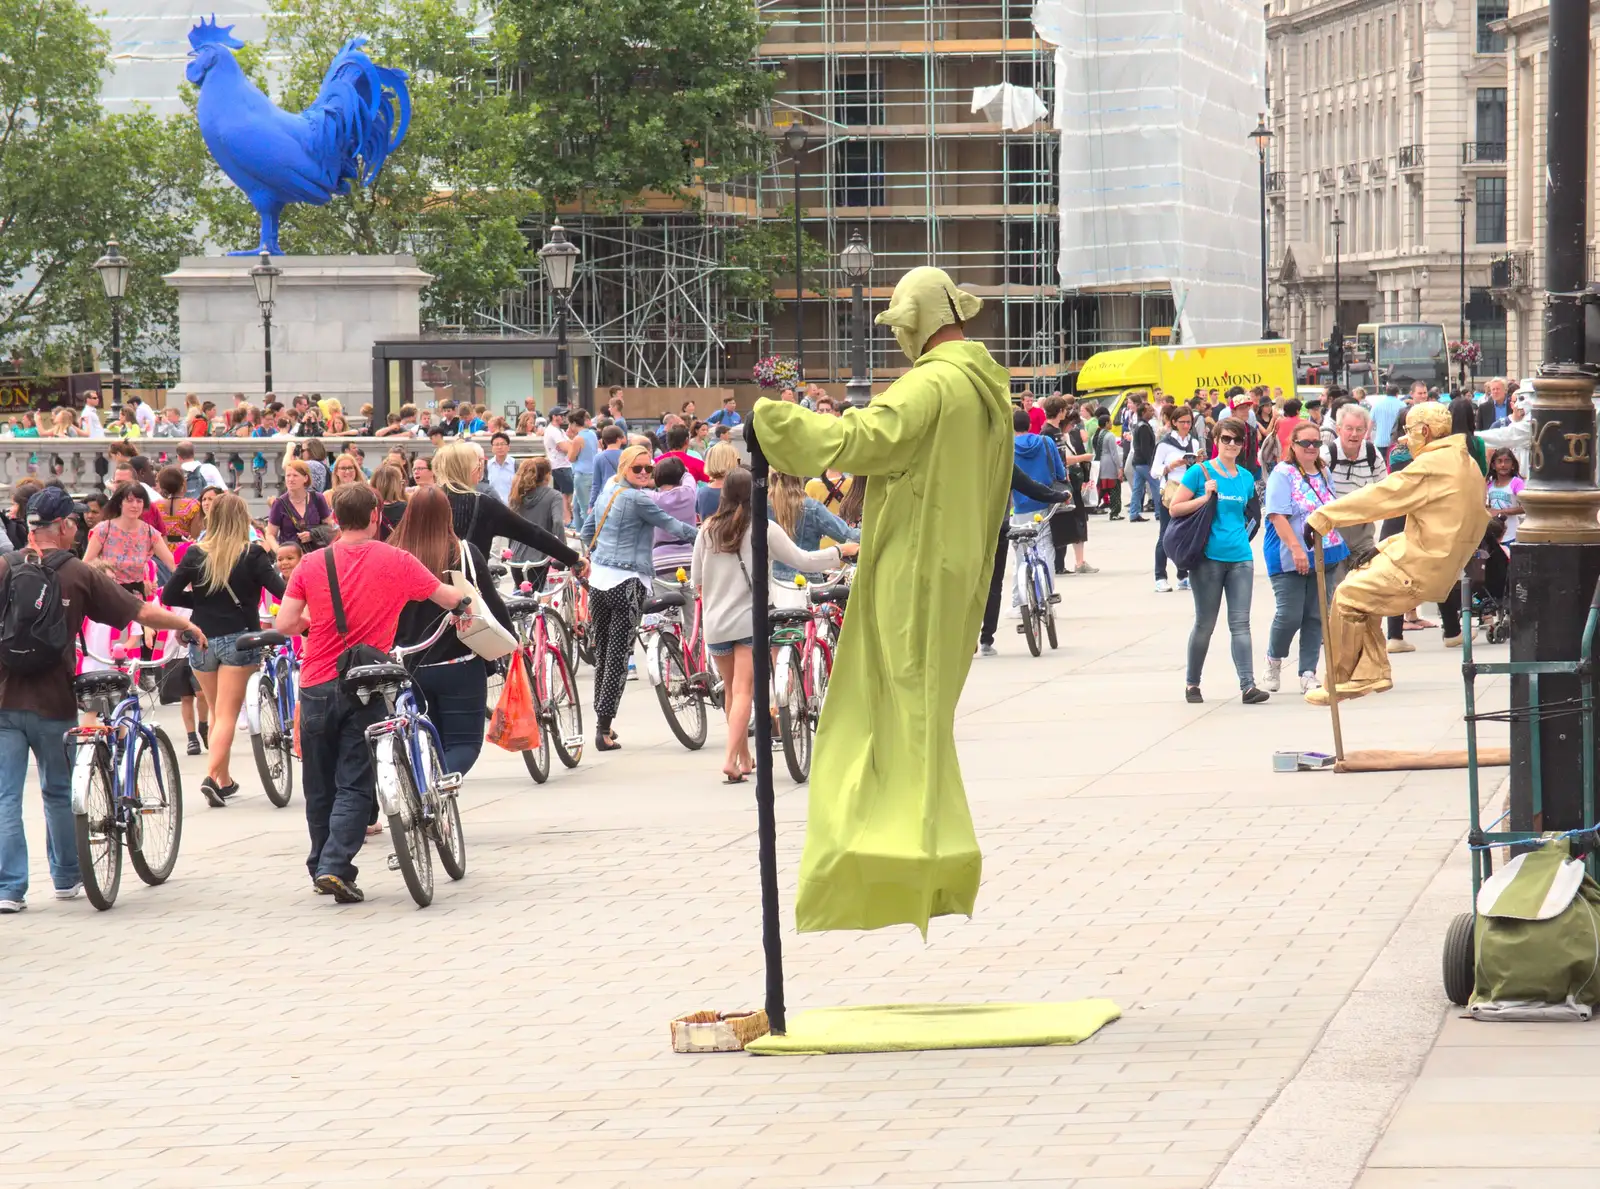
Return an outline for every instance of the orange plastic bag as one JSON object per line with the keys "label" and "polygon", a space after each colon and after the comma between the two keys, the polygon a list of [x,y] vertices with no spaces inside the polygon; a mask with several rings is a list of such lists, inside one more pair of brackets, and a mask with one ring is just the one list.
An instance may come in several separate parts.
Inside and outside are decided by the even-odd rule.
{"label": "orange plastic bag", "polygon": [[501,696],[493,714],[486,737],[487,741],[511,752],[522,752],[536,749],[541,744],[537,711],[526,664],[521,652],[513,653]]}

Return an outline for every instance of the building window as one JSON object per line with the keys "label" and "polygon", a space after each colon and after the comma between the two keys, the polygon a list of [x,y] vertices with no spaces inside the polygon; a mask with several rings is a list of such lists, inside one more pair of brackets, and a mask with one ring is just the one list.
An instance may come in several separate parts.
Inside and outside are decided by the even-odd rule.
{"label": "building window", "polygon": [[1008,140],[1004,146],[1007,192],[1006,202],[1011,205],[1055,204],[1058,200],[1059,178],[1056,162],[1057,140]]}
{"label": "building window", "polygon": [[1476,243],[1481,244],[1506,243],[1506,182],[1504,177],[1481,177],[1476,180]]}
{"label": "building window", "polygon": [[1492,22],[1507,20],[1509,14],[1507,0],[1477,0],[1476,19],[1477,36],[1476,41],[1477,52],[1481,54],[1503,54],[1506,49],[1506,38],[1504,34],[1493,30],[1489,27]]}
{"label": "building window", "polygon": [[1506,372],[1507,314],[1504,308],[1493,301],[1489,290],[1484,288],[1471,288],[1466,313],[1470,338],[1479,344],[1482,351],[1482,359],[1476,369],[1477,374],[1489,376],[1502,375]]}
{"label": "building window", "polygon": [[1506,132],[1507,126],[1506,87],[1493,88],[1478,88],[1476,92],[1476,161],[1504,161],[1506,157]]}
{"label": "building window", "polygon": [[855,126],[886,124],[883,76],[880,69],[846,71],[839,75],[834,107],[836,123]]}
{"label": "building window", "polygon": [[834,199],[836,205],[859,207],[885,205],[885,146],[882,141],[848,140],[835,145],[835,166]]}
{"label": "building window", "polygon": [[1385,27],[1385,19],[1380,17],[1377,22],[1377,68],[1381,72],[1387,69],[1387,51]]}

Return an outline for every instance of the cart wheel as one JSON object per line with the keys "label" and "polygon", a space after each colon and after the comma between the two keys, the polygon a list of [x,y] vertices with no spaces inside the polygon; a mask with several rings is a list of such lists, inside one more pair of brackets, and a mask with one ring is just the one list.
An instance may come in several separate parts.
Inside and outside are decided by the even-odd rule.
{"label": "cart wheel", "polygon": [[1450,1002],[1458,1006],[1466,1006],[1474,989],[1475,977],[1475,915],[1470,912],[1457,915],[1449,926],[1444,943],[1442,968],[1444,987]]}

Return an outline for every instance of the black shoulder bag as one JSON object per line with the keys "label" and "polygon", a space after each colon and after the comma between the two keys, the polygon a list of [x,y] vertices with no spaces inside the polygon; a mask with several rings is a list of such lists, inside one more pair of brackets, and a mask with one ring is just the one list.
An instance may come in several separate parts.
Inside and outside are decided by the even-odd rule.
{"label": "black shoulder bag", "polygon": [[[345,645],[336,663],[336,671],[341,688],[348,693],[354,692],[348,684],[347,676],[350,670],[357,667],[393,663],[389,654],[373,645],[343,641]],[[336,630],[341,637],[347,636],[349,630],[341,597],[333,546],[329,545],[323,551],[329,583],[333,615]]]}

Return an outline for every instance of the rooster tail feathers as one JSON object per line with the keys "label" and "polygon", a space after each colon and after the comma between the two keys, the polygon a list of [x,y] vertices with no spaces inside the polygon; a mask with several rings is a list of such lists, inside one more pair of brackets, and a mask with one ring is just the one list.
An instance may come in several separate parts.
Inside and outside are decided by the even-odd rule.
{"label": "rooster tail feathers", "polygon": [[410,120],[410,102],[406,71],[376,65],[362,50],[367,39],[359,37],[349,39],[329,65],[317,97],[302,116],[317,123],[319,148],[328,166],[336,164],[337,193],[347,192],[350,180],[369,185],[388,158],[404,139]]}

